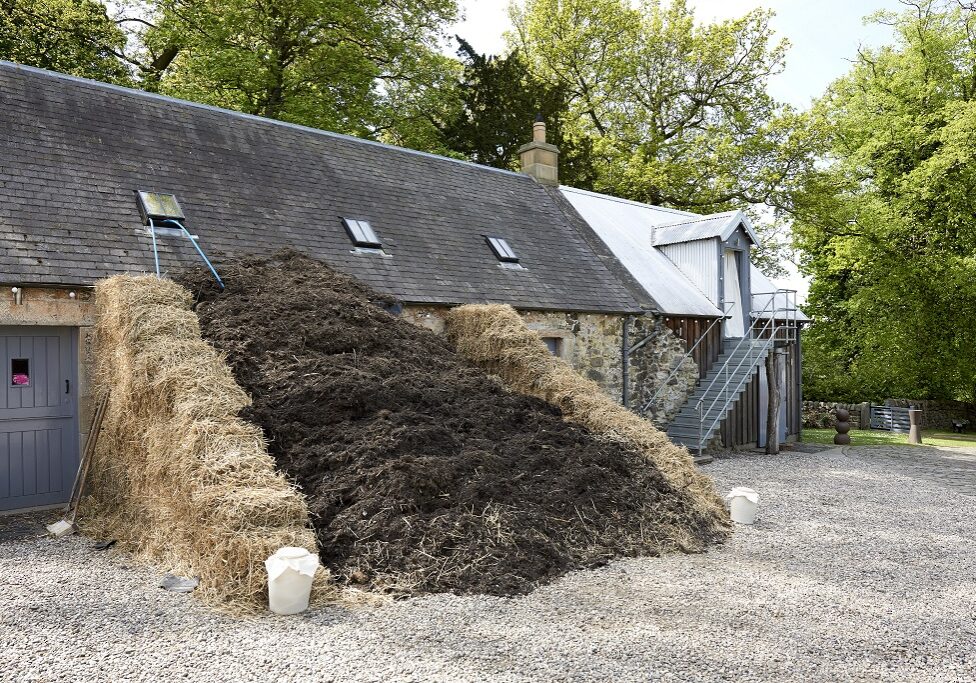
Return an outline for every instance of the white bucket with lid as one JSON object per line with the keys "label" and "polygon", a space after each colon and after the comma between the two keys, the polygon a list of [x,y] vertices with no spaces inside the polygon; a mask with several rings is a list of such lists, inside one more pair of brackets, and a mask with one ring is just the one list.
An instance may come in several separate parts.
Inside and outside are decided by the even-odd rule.
{"label": "white bucket with lid", "polygon": [[297,614],[308,608],[310,593],[315,573],[318,567],[318,557],[304,548],[296,547],[282,547],[265,561],[269,583],[269,606],[272,612],[283,615]]}
{"label": "white bucket with lid", "polygon": [[726,496],[726,500],[729,506],[731,519],[735,522],[742,524],[750,525],[754,523],[757,511],[759,500],[758,494],[755,490],[745,487],[736,487],[729,492]]}

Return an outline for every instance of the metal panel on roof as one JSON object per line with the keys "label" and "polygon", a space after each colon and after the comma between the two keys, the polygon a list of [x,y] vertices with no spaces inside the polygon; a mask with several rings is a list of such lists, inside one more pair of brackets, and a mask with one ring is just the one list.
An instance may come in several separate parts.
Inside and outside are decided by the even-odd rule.
{"label": "metal panel on roof", "polygon": [[666,245],[660,249],[697,288],[715,305],[719,306],[719,258],[718,245],[716,239],[705,239]]}
{"label": "metal panel on roof", "polygon": [[731,211],[703,216],[696,216],[678,219],[656,227],[653,238],[655,246],[661,246],[678,243],[713,238],[728,239],[741,224],[754,245],[759,245],[760,241],[747,216],[742,211]]}
{"label": "metal panel on roof", "polygon": [[655,225],[674,220],[675,216],[692,215],[676,211],[623,200],[599,194],[562,186],[560,191],[660,308],[661,313],[678,316],[719,317],[722,313],[663,253],[651,245],[651,234]]}

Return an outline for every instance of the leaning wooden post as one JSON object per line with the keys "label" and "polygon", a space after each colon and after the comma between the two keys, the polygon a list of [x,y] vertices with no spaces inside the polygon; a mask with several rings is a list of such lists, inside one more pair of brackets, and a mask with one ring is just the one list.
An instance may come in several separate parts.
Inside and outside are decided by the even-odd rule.
{"label": "leaning wooden post", "polygon": [[777,360],[780,354],[773,348],[767,356],[765,360],[768,392],[767,420],[766,429],[766,454],[779,454],[779,416],[781,400],[781,389],[779,381],[780,374]]}

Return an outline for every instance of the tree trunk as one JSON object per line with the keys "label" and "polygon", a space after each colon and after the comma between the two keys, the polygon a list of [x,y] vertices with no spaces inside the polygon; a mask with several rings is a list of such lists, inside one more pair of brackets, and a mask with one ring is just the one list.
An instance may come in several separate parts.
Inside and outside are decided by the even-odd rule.
{"label": "tree trunk", "polygon": [[766,433],[767,438],[766,449],[766,454],[779,454],[779,415],[782,398],[782,388],[780,384],[780,361],[781,356],[774,348],[768,355],[765,362],[768,391],[768,399]]}

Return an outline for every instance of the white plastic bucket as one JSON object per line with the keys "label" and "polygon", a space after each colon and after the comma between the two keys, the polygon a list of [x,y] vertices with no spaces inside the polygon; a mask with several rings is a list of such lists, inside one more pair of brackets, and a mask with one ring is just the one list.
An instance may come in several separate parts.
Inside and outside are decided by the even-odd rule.
{"label": "white plastic bucket", "polygon": [[269,607],[272,612],[282,615],[297,614],[307,609],[314,576],[318,566],[318,557],[302,547],[282,547],[265,561],[269,579]]}
{"label": "white plastic bucket", "polygon": [[726,495],[726,500],[729,506],[731,519],[735,522],[741,524],[750,525],[754,523],[757,511],[759,500],[758,494],[755,490],[745,487],[736,487]]}

